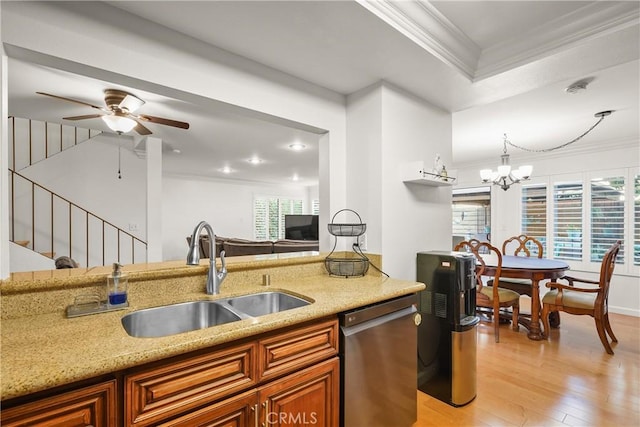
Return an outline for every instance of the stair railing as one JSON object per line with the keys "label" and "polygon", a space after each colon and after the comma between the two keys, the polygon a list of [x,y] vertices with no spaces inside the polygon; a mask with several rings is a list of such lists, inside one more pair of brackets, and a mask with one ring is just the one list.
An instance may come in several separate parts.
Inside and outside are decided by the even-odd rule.
{"label": "stair railing", "polygon": [[[99,130],[89,129],[61,125],[61,124],[37,121],[31,119],[17,118],[13,116],[8,116],[11,133],[11,138],[10,153],[12,166],[10,167],[15,171],[19,171],[49,158],[103,133]],[[17,127],[22,129],[26,126],[27,132],[26,139],[28,139],[26,147],[16,147],[17,138],[16,137]],[[42,134],[39,142],[35,141],[33,137],[34,132],[34,123],[40,124]],[[29,151],[25,153],[21,153],[20,159],[18,159],[18,153],[25,149]],[[23,126],[16,126],[16,121],[23,124]],[[57,135],[57,138],[50,138],[51,134]],[[67,146],[64,145],[67,140]]]}
{"label": "stair railing", "polygon": [[[147,243],[137,237],[106,220],[48,189],[19,173],[9,169],[10,177],[10,215],[11,233],[10,240],[16,242],[16,224],[18,217],[24,221],[30,215],[22,215],[16,216],[16,180],[20,180],[27,184],[28,190],[25,199],[30,199],[31,208],[30,217],[31,226],[25,225],[24,229],[30,228],[30,249],[43,253],[49,252],[54,257],[56,246],[56,238],[60,238],[64,242],[57,247],[68,245],[68,256],[74,259],[73,236],[78,233],[78,225],[79,219],[74,221],[73,216],[74,210],[84,216],[85,236],[84,249],[76,251],[85,258],[85,266],[89,267],[92,259],[101,258],[103,266],[114,261],[106,258],[107,249],[106,242],[106,235],[108,231],[115,232],[117,237],[117,262],[122,263],[146,262]],[[36,226],[36,191],[43,192],[50,201],[49,222],[48,226],[44,226],[41,221]],[[68,239],[63,239],[62,232],[56,232],[56,223],[54,206],[56,201],[64,204],[68,209],[67,219],[62,221],[66,223],[68,230]],[[91,258],[91,240],[99,238],[102,244],[101,255]],[[90,231],[90,219],[101,225],[101,235],[95,237]],[[123,245],[129,242],[131,246],[129,259],[123,260]],[[48,236],[47,246],[41,245],[37,239],[41,235]]]}

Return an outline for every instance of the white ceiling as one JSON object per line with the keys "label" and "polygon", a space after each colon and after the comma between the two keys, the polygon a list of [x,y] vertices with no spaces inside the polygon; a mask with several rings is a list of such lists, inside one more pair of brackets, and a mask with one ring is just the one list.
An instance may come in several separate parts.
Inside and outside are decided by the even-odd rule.
{"label": "white ceiling", "polygon": [[[639,141],[639,3],[635,1],[427,1],[377,2],[353,1],[148,1],[108,2],[111,6],[166,27],[165,31],[176,31],[347,96],[382,79],[453,113],[453,159],[458,165],[496,156],[501,153],[504,132],[515,143],[532,148],[544,148],[561,144],[579,135],[595,122],[594,114],[607,109],[616,111],[579,144],[593,146],[612,141]],[[317,133],[287,128],[219,108],[211,109],[123,86],[148,102],[138,112],[192,123],[188,132],[152,124],[147,126],[171,147],[181,149],[182,155],[168,154],[162,164],[171,173],[221,175],[217,170],[226,165],[238,171],[234,178],[276,180],[288,179],[296,172],[303,179],[317,174]],[[17,116],[54,121],[65,115],[89,114],[84,107],[35,95],[36,89],[101,105],[101,92],[110,84],[11,59],[9,70],[9,110]],[[588,77],[594,79],[583,94],[567,95],[563,89],[574,81]],[[285,148],[295,140],[302,140],[310,149],[302,153],[291,153]],[[245,160],[255,154],[266,159],[259,168],[248,165]],[[92,120],[91,127],[101,127],[101,120]]]}

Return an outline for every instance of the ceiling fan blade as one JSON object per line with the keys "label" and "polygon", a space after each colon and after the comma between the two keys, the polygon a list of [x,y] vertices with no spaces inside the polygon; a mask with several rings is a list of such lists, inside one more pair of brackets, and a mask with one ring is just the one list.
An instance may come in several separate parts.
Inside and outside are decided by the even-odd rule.
{"label": "ceiling fan blade", "polygon": [[137,121],[136,127],[135,125],[134,129],[138,134],[143,135],[149,135],[153,133],[147,128],[138,122]]}
{"label": "ceiling fan blade", "polygon": [[63,117],[63,120],[70,120],[72,121],[77,120],[81,120],[95,118],[102,117],[102,115],[100,114],[93,114],[91,115],[72,116],[70,117]]}
{"label": "ceiling fan blade", "polygon": [[160,124],[184,129],[189,129],[189,123],[172,120],[153,116],[145,115],[140,115],[135,117],[145,121],[151,122],[156,124]]}
{"label": "ceiling fan blade", "polygon": [[146,103],[142,100],[131,94],[127,94],[119,104],[119,108],[127,111],[131,113],[135,111]]}
{"label": "ceiling fan blade", "polygon": [[105,108],[97,106],[81,101],[73,99],[55,95],[42,92],[35,92],[38,94],[51,97],[62,100],[79,104],[103,111],[108,112]]}

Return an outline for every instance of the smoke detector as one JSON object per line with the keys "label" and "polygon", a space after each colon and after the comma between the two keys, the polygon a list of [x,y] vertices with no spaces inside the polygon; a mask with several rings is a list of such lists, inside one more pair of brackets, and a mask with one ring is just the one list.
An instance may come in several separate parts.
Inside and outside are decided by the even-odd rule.
{"label": "smoke detector", "polygon": [[570,94],[574,94],[579,93],[586,90],[588,84],[592,82],[595,79],[591,77],[583,79],[582,79],[573,83],[567,87],[565,88],[565,92]]}

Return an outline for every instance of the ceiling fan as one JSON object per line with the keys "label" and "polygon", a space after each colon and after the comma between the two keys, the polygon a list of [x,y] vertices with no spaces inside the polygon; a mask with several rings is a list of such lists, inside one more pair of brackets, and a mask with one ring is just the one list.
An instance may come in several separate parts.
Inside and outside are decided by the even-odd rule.
{"label": "ceiling fan", "polygon": [[139,122],[147,122],[175,127],[183,129],[189,129],[189,123],[142,114],[134,114],[135,111],[145,104],[145,101],[127,92],[115,89],[106,89],[104,92],[104,99],[106,107],[101,107],[82,101],[42,92],[35,92],[38,94],[87,106],[99,110],[106,114],[93,114],[67,117],[63,117],[64,120],[71,120],[71,121],[95,118],[101,117],[111,129],[120,134],[134,130],[141,135],[149,135],[153,133]]}

